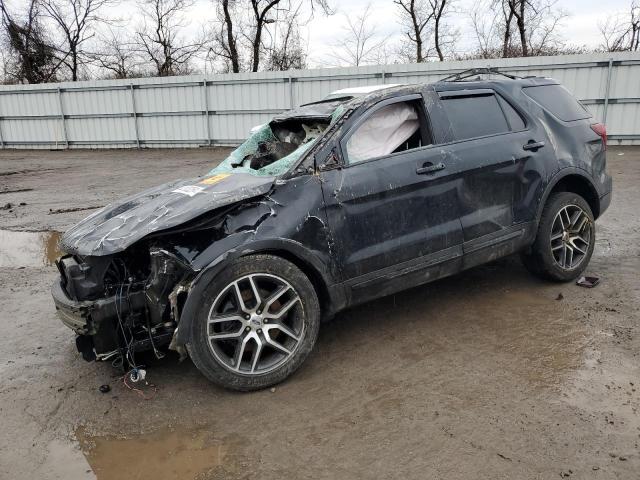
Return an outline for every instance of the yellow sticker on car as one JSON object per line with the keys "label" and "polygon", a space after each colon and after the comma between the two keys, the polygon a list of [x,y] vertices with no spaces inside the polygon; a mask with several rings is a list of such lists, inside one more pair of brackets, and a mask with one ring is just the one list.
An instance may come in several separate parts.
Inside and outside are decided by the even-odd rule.
{"label": "yellow sticker on car", "polygon": [[228,173],[224,173],[220,174],[217,174],[206,178],[200,182],[198,183],[209,185],[213,185],[226,178],[231,175]]}

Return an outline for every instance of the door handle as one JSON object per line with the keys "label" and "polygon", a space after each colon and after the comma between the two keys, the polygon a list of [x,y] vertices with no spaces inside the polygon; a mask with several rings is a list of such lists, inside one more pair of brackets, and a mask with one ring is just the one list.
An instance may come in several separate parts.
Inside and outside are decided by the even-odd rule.
{"label": "door handle", "polygon": [[523,149],[526,150],[536,151],[541,148],[545,146],[545,142],[541,141],[535,142],[537,141],[531,140],[527,143],[528,144],[523,145]]}
{"label": "door handle", "polygon": [[416,173],[419,174],[430,174],[435,172],[441,170],[445,169],[445,164],[441,162],[437,164],[434,164],[430,162],[426,162],[423,166],[416,169]]}

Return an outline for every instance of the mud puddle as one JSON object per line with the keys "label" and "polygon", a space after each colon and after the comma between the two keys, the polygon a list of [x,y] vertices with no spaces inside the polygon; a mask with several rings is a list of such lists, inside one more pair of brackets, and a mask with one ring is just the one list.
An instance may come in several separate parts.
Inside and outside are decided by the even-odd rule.
{"label": "mud puddle", "polygon": [[164,429],[148,434],[120,438],[112,436],[91,436],[83,427],[77,430],[76,435],[86,459],[98,480],[143,479],[190,480],[196,478],[208,478],[210,474],[229,472],[234,463],[233,452],[238,450],[229,444],[216,439],[209,428],[200,427],[190,430],[184,428],[174,430]]}
{"label": "mud puddle", "polygon": [[[575,370],[581,368],[589,333],[568,301],[580,287],[572,285],[540,285],[537,280],[524,271],[515,257],[459,274],[457,278],[444,281],[396,295],[398,305],[412,305],[402,313],[409,321],[407,326],[419,332],[413,335],[417,338],[416,348],[404,349],[401,356],[421,362],[425,351],[458,361],[459,357],[465,358],[469,365],[475,365],[477,358],[486,358],[488,362],[498,362],[501,366],[501,373],[510,373],[533,387],[554,388],[562,385]],[[398,311],[392,301],[384,300],[360,308],[369,315],[379,316],[371,309],[380,310],[380,327],[398,330]]]}
{"label": "mud puddle", "polygon": [[62,234],[57,231],[31,232],[20,231],[0,230],[0,267],[11,268],[32,267],[51,266],[62,253],[59,248],[59,241]]}

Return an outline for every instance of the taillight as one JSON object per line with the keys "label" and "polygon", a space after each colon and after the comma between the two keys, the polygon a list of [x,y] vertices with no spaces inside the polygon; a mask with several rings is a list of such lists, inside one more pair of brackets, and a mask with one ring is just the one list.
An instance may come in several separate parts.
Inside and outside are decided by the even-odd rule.
{"label": "taillight", "polygon": [[607,144],[607,137],[606,126],[601,123],[598,123],[590,125],[590,127],[595,133],[601,137],[603,144],[604,149],[606,150]]}

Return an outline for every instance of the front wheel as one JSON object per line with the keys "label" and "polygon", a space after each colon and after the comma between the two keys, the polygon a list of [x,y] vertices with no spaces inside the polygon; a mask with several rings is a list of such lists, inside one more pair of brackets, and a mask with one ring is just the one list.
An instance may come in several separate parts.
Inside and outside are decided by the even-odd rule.
{"label": "front wheel", "polygon": [[191,340],[187,347],[194,364],[207,378],[226,388],[244,391],[260,389],[276,384],[292,374],[303,362],[315,344],[320,322],[319,302],[313,286],[304,273],[289,261],[270,255],[251,255],[235,260],[217,276],[205,290],[197,316],[192,323]]}
{"label": "front wheel", "polygon": [[544,278],[556,281],[570,281],[578,277],[586,268],[593,253],[595,242],[595,226],[592,212],[587,202],[579,195],[569,192],[558,192],[550,196],[543,210],[538,229],[536,239],[529,252],[522,255],[524,265],[533,273]]}

